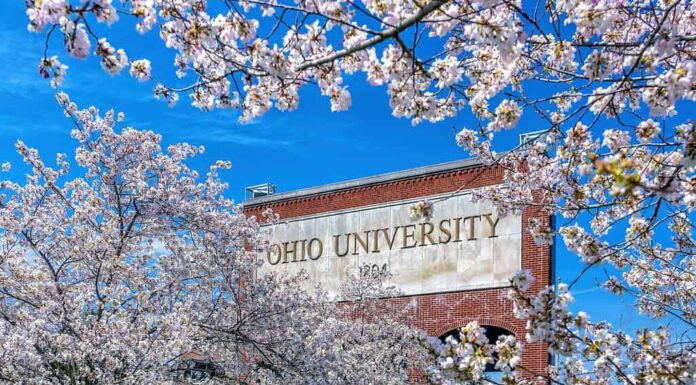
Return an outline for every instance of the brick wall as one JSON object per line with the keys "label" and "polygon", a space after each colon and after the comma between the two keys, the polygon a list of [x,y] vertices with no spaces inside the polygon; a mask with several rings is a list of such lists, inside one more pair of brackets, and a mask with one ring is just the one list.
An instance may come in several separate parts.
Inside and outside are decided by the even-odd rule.
{"label": "brick wall", "polygon": [[[245,205],[245,214],[258,216],[265,209],[269,207],[283,218],[289,218],[431,195],[498,184],[502,181],[502,169],[498,166],[490,168],[479,166],[415,177],[309,196],[304,196],[254,205],[252,201]],[[481,324],[501,327],[511,331],[523,342],[525,321],[516,320],[512,314],[512,303],[506,298],[507,288],[497,288],[401,297],[399,301],[415,305],[416,313],[416,326],[435,336],[439,336],[450,330],[460,327],[473,320],[477,320]],[[549,283],[550,265],[550,247],[536,245],[531,237],[525,230],[525,226],[529,219],[536,216],[548,222],[549,217],[542,217],[538,209],[530,208],[523,213],[522,218],[523,229],[522,240],[522,265],[524,269],[529,269],[536,278],[531,290],[538,290]],[[549,360],[545,345],[540,343],[524,344],[521,366],[525,368],[530,378],[538,374],[543,374]]]}

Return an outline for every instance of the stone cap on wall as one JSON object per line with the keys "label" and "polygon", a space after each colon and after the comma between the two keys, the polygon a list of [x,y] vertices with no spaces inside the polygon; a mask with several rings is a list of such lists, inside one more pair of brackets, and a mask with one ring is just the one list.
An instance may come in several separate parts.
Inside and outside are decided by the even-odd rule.
{"label": "stone cap on wall", "polygon": [[247,200],[243,204],[246,208],[260,205],[287,200],[310,196],[342,191],[401,180],[419,177],[480,166],[484,163],[476,158],[465,159],[399,171],[387,173],[340,182],[286,192]]}

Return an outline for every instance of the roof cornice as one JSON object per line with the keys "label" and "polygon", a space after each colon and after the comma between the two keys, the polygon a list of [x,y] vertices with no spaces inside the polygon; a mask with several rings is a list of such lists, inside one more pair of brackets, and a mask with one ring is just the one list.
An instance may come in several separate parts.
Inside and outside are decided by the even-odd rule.
{"label": "roof cornice", "polygon": [[296,190],[257,198],[248,200],[243,203],[243,206],[250,207],[307,197],[349,190],[398,181],[416,178],[431,175],[471,168],[483,165],[477,158],[470,158],[468,159],[460,160],[415,168],[345,181]]}

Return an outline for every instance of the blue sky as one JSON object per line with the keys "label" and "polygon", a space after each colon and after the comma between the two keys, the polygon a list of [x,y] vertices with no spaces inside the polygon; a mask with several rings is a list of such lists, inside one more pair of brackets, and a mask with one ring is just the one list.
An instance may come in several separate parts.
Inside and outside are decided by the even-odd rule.
{"label": "blue sky", "polygon": [[[167,142],[185,141],[205,145],[207,150],[202,164],[225,158],[233,162],[233,170],[229,175],[230,195],[237,200],[243,198],[244,186],[271,181],[282,191],[436,163],[460,159],[466,155],[454,142],[454,127],[462,124],[454,121],[439,125],[423,124],[412,128],[409,120],[392,118],[384,88],[360,87],[360,82],[352,83],[353,107],[349,112],[331,113],[329,101],[313,89],[307,88],[301,96],[299,109],[291,113],[272,112],[250,124],[244,125],[237,123],[237,113],[233,111],[202,112],[189,105],[187,96],[183,95],[175,108],[168,108],[166,104],[152,98],[153,83],[138,83],[124,72],[121,76],[111,77],[101,70],[97,60],[71,60],[61,47],[61,38],[55,35],[48,54],[57,54],[70,68],[63,88],[81,108],[92,104],[103,110],[113,108],[126,114],[126,124],[142,129],[152,129],[162,134]],[[0,31],[0,54],[5,57],[0,66],[4,75],[0,82],[0,152],[12,152],[14,139],[19,138],[49,154],[68,146],[70,124],[62,115],[54,100],[54,90],[38,75],[37,68],[43,49],[43,36],[27,32],[23,6],[17,3],[3,2]],[[124,46],[132,59],[148,56],[153,62],[154,77],[174,81],[172,55],[164,49],[155,30],[146,36],[145,44],[119,43],[138,36],[134,30],[116,25],[119,31],[118,39],[110,39],[115,47]]]}
{"label": "blue sky", "polygon": [[[413,127],[408,120],[392,118],[385,89],[368,86],[360,77],[346,80],[352,92],[353,104],[348,112],[332,113],[328,100],[320,96],[316,90],[308,88],[301,93],[299,109],[290,113],[271,112],[251,124],[239,125],[235,111],[202,112],[190,106],[185,95],[174,109],[152,97],[152,83],[139,83],[125,74],[112,78],[103,71],[96,60],[77,61],[69,59],[57,38],[49,48],[49,55],[57,54],[70,68],[63,88],[80,107],[94,105],[103,110],[113,108],[126,114],[126,124],[141,129],[151,129],[163,135],[166,143],[185,141],[206,146],[206,153],[195,160],[194,166],[201,169],[219,159],[231,160],[234,168],[222,177],[231,185],[228,195],[238,201],[243,199],[245,186],[266,182],[276,183],[279,192],[465,158],[467,154],[454,142],[455,128],[477,124],[471,115],[465,113],[439,124],[424,123]],[[19,159],[14,152],[14,142],[19,139],[36,148],[49,160],[57,152],[71,153],[74,144],[69,135],[71,124],[54,101],[54,90],[39,75],[37,69],[44,45],[43,36],[28,33],[22,3],[6,1],[0,4],[0,153],[0,162],[10,160],[15,167],[8,177],[20,181],[23,173]],[[633,329],[648,322],[615,297],[597,288],[595,282],[602,270],[598,270],[577,284],[574,293],[578,301],[573,308],[585,310],[597,320],[605,319],[622,328]],[[141,39],[130,25],[116,25],[118,35],[110,40],[114,46],[126,48],[131,59],[146,57],[153,61],[153,77],[167,81],[175,81],[172,54],[163,47],[155,30]],[[576,258],[557,245],[558,276],[565,281],[575,278],[581,267]],[[535,131],[533,116],[524,116],[520,124]],[[517,134],[510,134],[502,141],[510,147],[517,143]]]}

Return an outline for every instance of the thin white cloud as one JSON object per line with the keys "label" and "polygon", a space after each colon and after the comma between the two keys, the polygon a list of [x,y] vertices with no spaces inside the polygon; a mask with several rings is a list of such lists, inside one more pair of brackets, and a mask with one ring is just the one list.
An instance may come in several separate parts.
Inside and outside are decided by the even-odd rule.
{"label": "thin white cloud", "polygon": [[0,93],[29,98],[37,93],[45,94],[54,92],[48,81],[39,76],[38,67],[43,50],[41,40],[24,30],[0,30],[0,55],[3,59],[0,63],[0,72],[4,74],[0,81]]}
{"label": "thin white cloud", "polygon": [[577,297],[578,296],[587,294],[595,292],[601,289],[601,287],[597,286],[593,287],[584,289],[576,290],[571,290],[571,293],[572,295]]}
{"label": "thin white cloud", "polygon": [[234,126],[229,129],[218,128],[212,129],[202,129],[198,132],[189,134],[184,136],[185,139],[199,141],[205,143],[233,143],[247,146],[264,147],[271,147],[288,146],[292,144],[292,142],[288,140],[266,138],[258,135],[247,135],[236,132],[234,132]]}
{"label": "thin white cloud", "polygon": [[5,137],[9,136],[12,140],[19,138],[18,134],[35,133],[58,132],[69,133],[72,128],[71,123],[60,116],[56,119],[45,119],[41,117],[24,117],[12,116],[5,113],[0,119],[0,137]]}
{"label": "thin white cloud", "polygon": [[[248,124],[242,124],[237,121],[236,114],[225,111],[217,110],[210,112],[200,112],[186,113],[184,106],[179,109],[172,110],[165,114],[166,118],[180,122],[191,122],[194,127],[186,129],[181,136],[183,139],[201,143],[218,143],[237,144],[245,146],[273,148],[289,146],[296,142],[291,132],[275,124],[268,124],[267,120],[258,119]],[[182,127],[174,127],[170,130],[181,132]]]}

